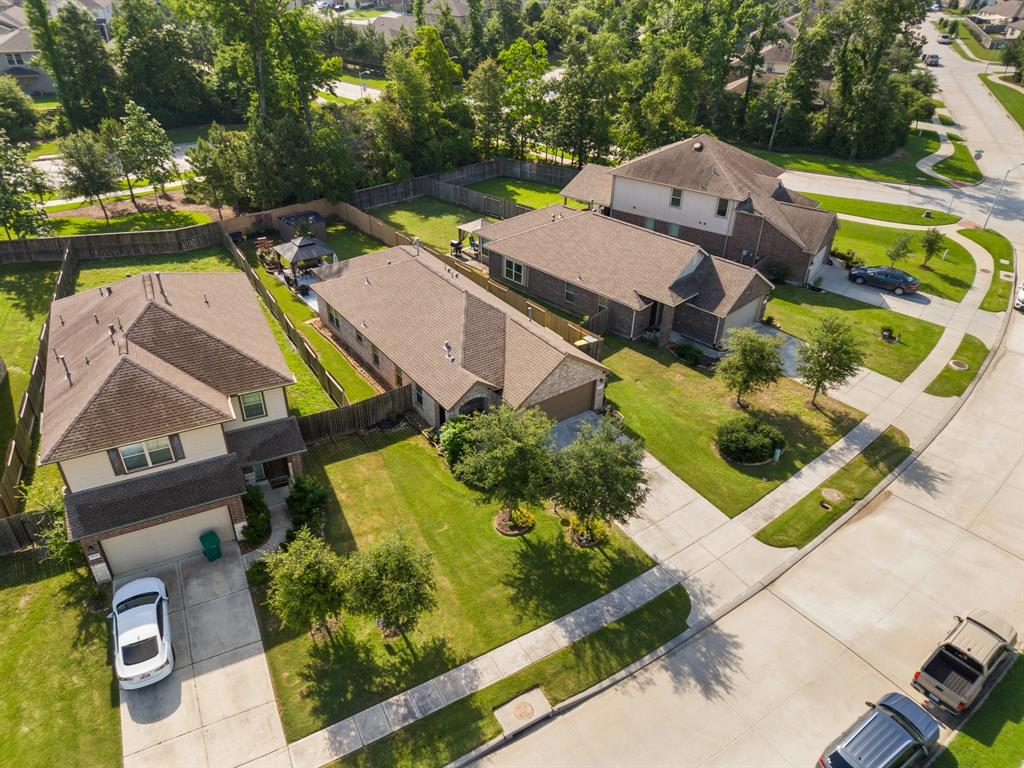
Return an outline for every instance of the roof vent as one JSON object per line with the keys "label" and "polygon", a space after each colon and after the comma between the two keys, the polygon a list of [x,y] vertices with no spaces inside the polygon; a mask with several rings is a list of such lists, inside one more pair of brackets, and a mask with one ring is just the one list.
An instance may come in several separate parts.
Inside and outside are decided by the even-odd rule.
{"label": "roof vent", "polygon": [[370,285],[370,281],[368,277],[369,276],[364,276],[364,281],[366,285]]}
{"label": "roof vent", "polygon": [[58,355],[57,359],[63,366],[65,373],[65,375],[69,385],[73,384],[72,383],[72,378],[68,367],[65,359],[63,355]]}
{"label": "roof vent", "polygon": [[693,150],[697,152],[701,152],[703,148],[703,143],[698,141],[693,144]]}
{"label": "roof vent", "polygon": [[116,329],[113,324],[108,324],[108,330],[109,336],[111,343],[114,343],[114,338]]}
{"label": "roof vent", "polygon": [[164,287],[162,284],[161,274],[158,270],[154,274],[160,290],[161,295],[164,297],[165,301],[167,301],[167,296],[165,292]]}
{"label": "roof vent", "polygon": [[203,292],[203,298],[204,302],[208,307],[210,304],[207,294]]}
{"label": "roof vent", "polygon": [[59,314],[58,316],[61,327],[62,326],[66,325],[62,315],[62,314]]}

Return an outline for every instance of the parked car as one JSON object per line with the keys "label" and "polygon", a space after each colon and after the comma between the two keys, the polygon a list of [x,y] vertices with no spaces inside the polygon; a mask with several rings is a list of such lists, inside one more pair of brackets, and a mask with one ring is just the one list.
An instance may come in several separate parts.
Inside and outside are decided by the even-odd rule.
{"label": "parked car", "polygon": [[919,288],[919,282],[917,278],[897,268],[881,266],[852,267],[848,272],[848,279],[860,285],[866,284],[891,290],[897,295],[916,292]]}
{"label": "parked car", "polygon": [[950,35],[944,33],[939,35],[937,42],[944,45],[949,45],[952,43],[952,39]]}
{"label": "parked car", "polygon": [[932,3],[930,7],[930,11],[934,12],[938,12],[941,11],[941,5],[938,3]]}
{"label": "parked car", "polygon": [[940,57],[936,54],[926,54],[925,60],[926,66],[931,67],[936,67],[940,65]]}
{"label": "parked car", "polygon": [[1022,282],[1019,287],[1018,292],[1015,298],[1014,303],[1014,308],[1018,310],[1024,310],[1024,282]]}
{"label": "parked car", "polygon": [[912,685],[933,702],[956,714],[963,712],[974,702],[989,680],[1002,663],[1013,656],[1018,634],[1012,626],[991,612],[982,610],[971,613],[965,618],[956,617],[957,624],[914,676]]}
{"label": "parked car", "polygon": [[824,751],[818,762],[819,768],[908,768],[924,765],[930,750],[938,743],[939,727],[935,720],[909,698],[896,692],[885,695],[876,703],[867,702],[869,710]]}
{"label": "parked car", "polygon": [[151,685],[167,677],[173,671],[174,663],[166,586],[160,579],[149,577],[134,580],[118,589],[113,598],[113,611],[108,617],[112,622],[115,670],[121,688],[131,690]]}

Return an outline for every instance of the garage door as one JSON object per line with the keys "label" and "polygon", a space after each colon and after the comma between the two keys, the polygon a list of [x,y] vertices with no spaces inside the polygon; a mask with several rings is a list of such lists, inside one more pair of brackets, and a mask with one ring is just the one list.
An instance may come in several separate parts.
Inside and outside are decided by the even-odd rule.
{"label": "garage door", "polygon": [[227,506],[211,510],[103,540],[101,545],[112,573],[116,575],[180,556],[202,550],[198,535],[208,530],[215,530],[223,541],[235,539]]}
{"label": "garage door", "polygon": [[595,392],[595,382],[590,382],[579,387],[572,389],[548,399],[537,404],[548,416],[556,421],[561,421],[593,408]]}
{"label": "garage door", "polygon": [[762,304],[760,298],[740,307],[729,314],[724,323],[722,332],[723,336],[728,329],[748,326],[754,324],[758,318],[758,313]]}

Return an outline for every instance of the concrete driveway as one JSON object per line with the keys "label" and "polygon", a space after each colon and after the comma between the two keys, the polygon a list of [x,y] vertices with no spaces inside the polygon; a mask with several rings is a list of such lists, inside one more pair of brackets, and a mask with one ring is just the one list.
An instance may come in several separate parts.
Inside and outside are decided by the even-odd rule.
{"label": "concrete driveway", "polygon": [[222,559],[211,563],[200,554],[119,578],[114,587],[143,575],[163,578],[169,593],[175,669],[170,677],[152,686],[134,691],[121,691],[120,711],[125,768],[234,768],[241,765],[290,766],[271,681],[237,543],[224,543]]}

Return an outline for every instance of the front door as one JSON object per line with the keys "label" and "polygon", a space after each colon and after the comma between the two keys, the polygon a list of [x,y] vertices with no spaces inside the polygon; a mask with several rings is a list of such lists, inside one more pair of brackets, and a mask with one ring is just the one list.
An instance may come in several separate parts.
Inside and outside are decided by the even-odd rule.
{"label": "front door", "polygon": [[288,484],[290,477],[288,462],[287,458],[281,458],[268,462],[264,462],[262,466],[267,480],[272,487],[282,487]]}

